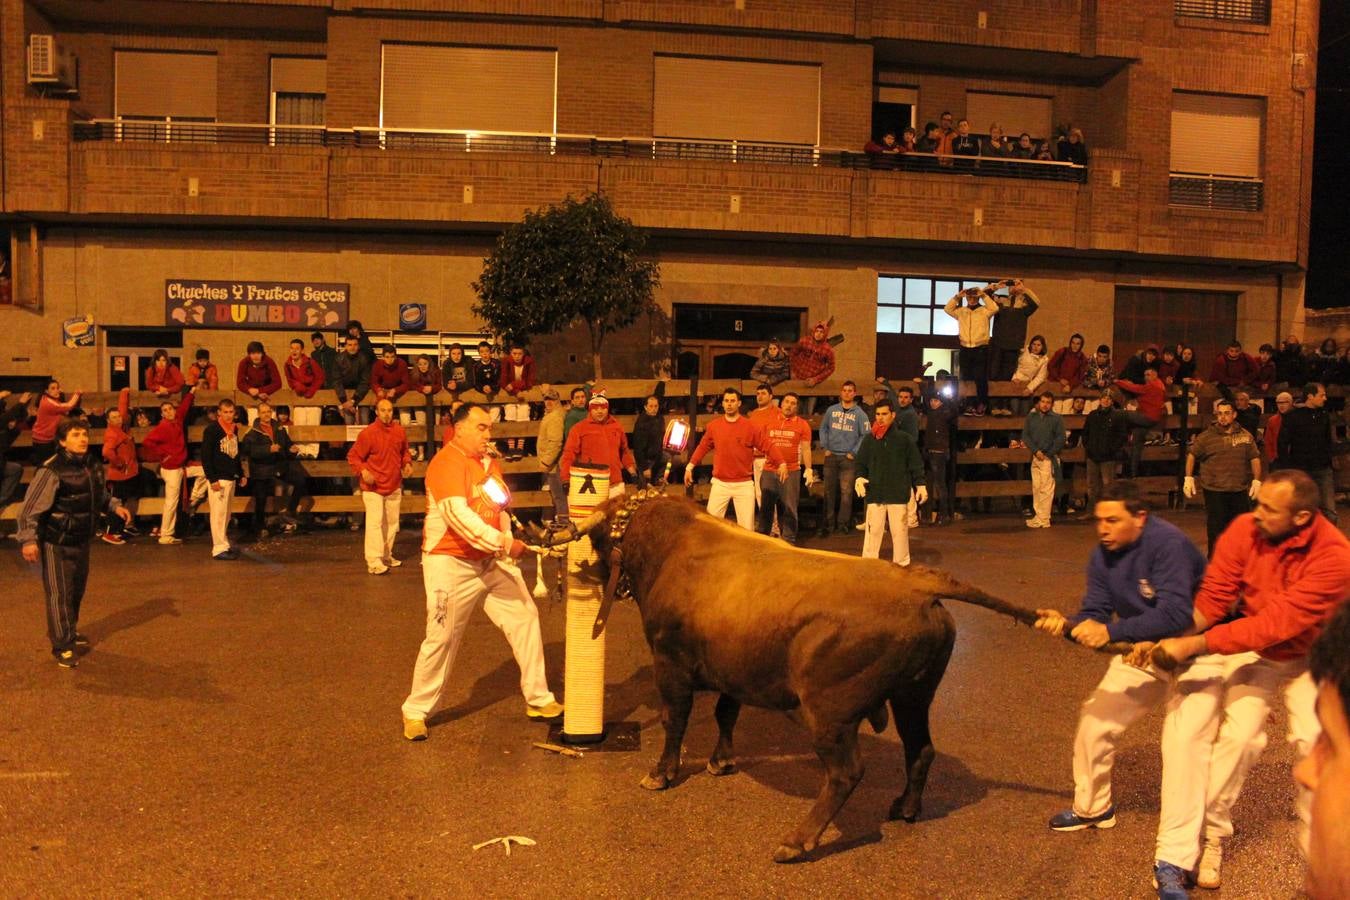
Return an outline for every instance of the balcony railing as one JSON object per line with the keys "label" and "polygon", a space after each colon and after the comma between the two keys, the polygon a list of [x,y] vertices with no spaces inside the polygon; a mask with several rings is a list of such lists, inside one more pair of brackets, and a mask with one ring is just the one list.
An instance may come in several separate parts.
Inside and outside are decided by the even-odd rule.
{"label": "balcony railing", "polygon": [[78,142],[133,142],[348,147],[376,150],[411,150],[461,154],[480,153],[671,160],[703,160],[739,163],[923,172],[939,174],[1075,182],[1086,181],[1086,167],[1053,161],[959,157],[917,153],[881,156],[815,145],[654,137],[605,137],[583,135],[363,127],[342,129],[313,126],[195,122],[177,120],[97,119],[73,124],[73,139]]}
{"label": "balcony railing", "polygon": [[1181,173],[1171,173],[1169,185],[1169,205],[1231,211],[1258,212],[1263,208],[1263,183],[1260,179]]}
{"label": "balcony railing", "polygon": [[1270,0],[1174,0],[1174,14],[1179,17],[1202,18],[1247,24],[1266,25],[1270,24],[1271,6]]}

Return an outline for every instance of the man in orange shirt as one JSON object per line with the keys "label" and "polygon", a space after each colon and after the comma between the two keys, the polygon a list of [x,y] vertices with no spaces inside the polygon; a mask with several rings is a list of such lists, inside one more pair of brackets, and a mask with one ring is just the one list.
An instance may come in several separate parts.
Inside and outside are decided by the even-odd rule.
{"label": "man in orange shirt", "polygon": [[771,444],[765,431],[740,414],[742,399],[738,389],[729,387],[723,390],[722,401],[724,415],[711,421],[685,469],[685,483],[692,486],[694,469],[709,451],[715,450],[711,488],[707,508],[709,513],[719,519],[724,517],[729,504],[734,506],[737,523],[747,530],[754,530],[753,452],[757,449],[765,454],[775,469],[779,480],[787,480],[787,465],[779,448]]}
{"label": "man in orange shirt", "polygon": [[393,403],[384,397],[376,403],[376,420],[362,430],[348,454],[348,463],[359,480],[365,509],[365,557],[370,575],[381,575],[403,563],[392,556],[392,549],[399,527],[403,478],[411,474],[411,455],[405,432],[400,424],[394,420]]}
{"label": "man in orange shirt", "polygon": [[626,434],[621,423],[610,414],[608,400],[602,391],[595,391],[588,402],[589,416],[579,422],[568,432],[560,460],[560,470],[563,488],[568,488],[573,465],[608,466],[610,476],[609,496],[613,497],[624,493],[625,489],[622,474],[625,470],[636,480],[637,475],[636,460],[629,446]]}
{"label": "man in orange shirt", "polygon": [[[773,393],[772,387],[766,384],[760,384],[755,390],[756,406],[746,415],[747,420],[767,431],[783,417]],[[752,483],[754,488],[756,509],[763,509],[763,499],[761,487],[761,481],[766,455],[757,449],[754,454],[753,473]]]}
{"label": "man in orange shirt", "polygon": [[467,402],[453,414],[454,438],[435,455],[426,472],[426,509],[422,564],[427,603],[426,632],[415,667],[411,691],[402,708],[405,739],[416,741],[427,739],[426,718],[437,704],[470,615],[481,599],[488,618],[505,634],[521,671],[521,686],[529,719],[555,721],[564,711],[547,686],[538,611],[514,562],[524,553],[524,545],[513,537],[507,505],[509,501],[499,461],[487,455],[492,422],[485,406]]}
{"label": "man in orange shirt", "polygon": [[807,488],[814,483],[814,472],[811,466],[811,446],[812,430],[809,424],[798,415],[799,396],[789,391],[781,400],[779,417],[765,429],[770,445],[777,448],[787,463],[787,476],[781,479],[776,471],[767,471],[762,474],[760,483],[763,501],[758,514],[756,531],[769,535],[776,513],[781,537],[790,544],[795,544],[798,531],[797,511],[801,484],[798,473],[804,471]]}

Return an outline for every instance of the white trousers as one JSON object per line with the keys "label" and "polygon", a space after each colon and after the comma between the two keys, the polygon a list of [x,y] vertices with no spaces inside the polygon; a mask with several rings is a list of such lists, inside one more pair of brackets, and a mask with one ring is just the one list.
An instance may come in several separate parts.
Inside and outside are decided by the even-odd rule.
{"label": "white trousers", "polygon": [[538,611],[518,570],[493,559],[470,561],[443,554],[423,554],[422,565],[427,604],[426,631],[415,666],[411,691],[402,708],[404,718],[425,719],[437,705],[473,609],[481,599],[488,618],[505,634],[521,672],[520,687],[528,705],[543,707],[555,701],[547,686]]}
{"label": "white trousers", "polygon": [[[1321,731],[1315,713],[1316,687],[1306,670],[1306,659],[1275,662],[1251,652],[1226,656],[1213,654],[1197,657],[1191,664],[1194,688],[1171,697],[1164,720],[1162,739],[1164,802],[1168,781],[1194,783],[1205,788],[1205,800],[1184,806],[1164,803],[1161,811],[1156,858],[1190,870],[1197,862],[1202,841],[1217,841],[1233,834],[1231,811],[1250,769],[1267,742],[1265,727],[1273,701],[1282,688],[1288,712],[1288,739],[1294,746],[1296,763],[1310,752]],[[1300,848],[1307,855],[1311,795],[1299,785],[1295,800]]]}
{"label": "white trousers", "polygon": [[1032,521],[1042,525],[1050,525],[1054,498],[1055,484],[1053,458],[1037,459],[1033,457],[1031,461],[1031,474],[1034,516]]}
{"label": "white trousers", "polygon": [[530,405],[527,403],[508,403],[503,405],[503,420],[510,422],[517,422],[530,421]]}
{"label": "white trousers", "polygon": [[365,509],[364,552],[367,565],[372,566],[378,563],[388,563],[400,524],[401,490],[397,490],[387,496],[372,491],[362,490],[361,495]]}
{"label": "white trousers", "polygon": [[918,503],[915,495],[912,491],[909,501],[906,505],[906,514],[907,524],[909,528],[915,528],[919,527],[918,510]]}
{"label": "white trousers", "polygon": [[908,535],[908,513],[907,504],[884,504],[868,503],[866,507],[864,541],[862,552],[862,558],[879,558],[884,533],[888,522],[891,531],[893,556],[893,563],[902,566],[907,566],[911,563]]}
{"label": "white trousers", "polygon": [[230,549],[227,533],[231,512],[232,500],[235,492],[236,482],[232,480],[222,480],[216,483],[221,487],[219,491],[208,488],[207,494],[212,541],[212,557],[218,556]]}
{"label": "white trousers", "polygon": [[762,493],[760,484],[762,473],[767,461],[766,457],[758,457],[753,460],[752,469],[753,471],[752,480],[754,495],[754,503],[756,508],[762,507]]}
{"label": "white trousers", "polygon": [[726,482],[713,477],[707,507],[707,511],[716,518],[720,519],[724,517],[729,503],[734,505],[735,516],[739,526],[747,530],[754,531],[755,489],[752,481],[736,482]]}
{"label": "white trousers", "polygon": [[[321,424],[322,408],[313,406],[294,406],[290,411],[292,423],[298,426],[317,426]],[[304,443],[296,445],[297,454],[302,457],[317,458],[320,446],[316,443]]]}
{"label": "white trousers", "polygon": [[165,486],[164,504],[161,514],[160,533],[161,539],[171,538],[175,532],[178,510],[185,473],[182,468],[174,469],[160,468],[159,475]]}

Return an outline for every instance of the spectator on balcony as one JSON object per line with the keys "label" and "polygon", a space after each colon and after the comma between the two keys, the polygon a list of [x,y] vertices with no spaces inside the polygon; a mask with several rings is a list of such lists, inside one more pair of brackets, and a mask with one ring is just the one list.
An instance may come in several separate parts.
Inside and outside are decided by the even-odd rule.
{"label": "spectator on balcony", "polygon": [[382,347],[380,358],[374,361],[371,367],[371,391],[376,400],[386,399],[395,404],[411,387],[409,380],[409,369],[406,361],[399,357],[396,346],[391,343]]}
{"label": "spectator on balcony", "polygon": [[752,367],[750,377],[759,383],[774,387],[790,378],[791,374],[791,365],[790,360],[779,339],[773,337],[761,352],[758,359]]}
{"label": "spectator on balcony", "polygon": [[[793,378],[805,382],[808,387],[815,387],[830,377],[835,372],[835,355],[833,347],[828,339],[828,328],[833,320],[816,322],[810,334],[802,337],[789,351],[791,373]],[[816,397],[812,396],[807,398],[802,415],[808,418],[814,413]]]}
{"label": "spectator on balcony", "polygon": [[1302,345],[1297,336],[1291,335],[1285,338],[1282,348],[1275,356],[1276,384],[1288,387],[1300,387],[1308,380],[1309,370]]}
{"label": "spectator on balcony", "polygon": [[360,350],[359,338],[349,335],[345,339],[343,352],[338,354],[335,369],[337,379],[334,385],[341,413],[348,424],[363,424],[369,422],[369,408],[360,406],[370,389],[371,371],[370,364]]}
{"label": "spectator on balcony", "polygon": [[327,343],[325,335],[319,331],[315,331],[310,334],[311,350],[310,357],[318,364],[324,376],[323,386],[330,388],[336,383],[336,371],[337,351]]}
{"label": "spectator on balcony", "polygon": [[937,154],[941,141],[941,132],[937,123],[930,121],[925,124],[923,134],[916,143],[917,152],[929,154]]}
{"label": "spectator on balcony", "polygon": [[1138,353],[1130,357],[1120,372],[1119,378],[1137,384],[1142,384],[1144,380],[1144,370],[1151,368],[1156,372],[1160,356],[1159,347],[1155,344],[1150,344]]}
{"label": "spectator on balcony", "polygon": [[1047,376],[1050,381],[1058,384],[1060,392],[1065,395],[1082,385],[1089,361],[1083,351],[1085,340],[1083,335],[1076,333],[1071,336],[1068,346],[1059,348],[1052,356],[1047,367]]}
{"label": "spectator on balcony", "polygon": [[1233,402],[1233,390],[1238,387],[1250,385],[1257,375],[1258,367],[1256,363],[1251,357],[1244,353],[1240,342],[1235,340],[1230,342],[1224,352],[1217,356],[1211,368],[1209,380],[1216,383],[1219,391],[1226,400]]}
{"label": "spectator on balcony", "polygon": [[974,414],[981,415],[988,402],[988,387],[990,324],[998,310],[993,291],[999,285],[991,283],[984,288],[968,288],[951,297],[944,307],[946,314],[957,320],[959,345],[958,360],[959,375],[964,379],[975,380],[979,406]]}
{"label": "spectator on balcony", "polygon": [[[491,343],[485,340],[479,342],[477,359],[471,366],[472,386],[490,401],[496,396],[501,380],[501,363],[494,357],[495,349]],[[500,421],[501,413],[500,408],[495,407],[489,412],[493,421]]]}
{"label": "spectator on balcony", "polygon": [[918,135],[915,128],[908,127],[903,130],[899,143],[900,153],[907,153],[915,152],[917,149],[917,141]]}
{"label": "spectator on balcony", "polygon": [[464,350],[461,344],[456,342],[451,344],[441,370],[442,383],[445,390],[456,396],[462,391],[473,387],[473,383],[470,363],[465,359]]}
{"label": "spectator on balcony", "polygon": [[[956,138],[953,114],[945,110],[940,117],[940,125],[937,137],[937,145],[936,152],[939,156],[948,157],[952,156],[952,145]],[[942,160],[944,165],[951,165],[951,159]]]}
{"label": "spectator on balcony", "polygon": [[1057,157],[1060,161],[1082,166],[1088,165],[1088,152],[1082,130],[1077,127],[1071,127],[1066,135],[1061,137],[1057,144]]}
{"label": "spectator on balcony", "polygon": [[880,141],[869,139],[864,146],[864,152],[872,157],[872,166],[891,167],[895,165],[895,159],[904,152],[899,143],[893,130],[889,130],[882,135]]}
{"label": "spectator on balcony", "polygon": [[1166,415],[1166,389],[1157,374],[1156,363],[1149,363],[1145,366],[1142,384],[1122,378],[1115,382],[1116,386],[1137,397],[1137,410],[1125,412],[1131,428],[1130,478],[1138,477],[1143,448],[1149,431],[1158,426]]}
{"label": "spectator on balcony", "polygon": [[1037,144],[1034,156],[1034,159],[1041,161],[1055,161],[1053,149],[1049,140],[1043,140]]}
{"label": "spectator on balcony", "polygon": [[1275,365],[1274,358],[1275,350],[1272,344],[1263,343],[1258,350],[1258,355],[1255,359],[1257,370],[1252,386],[1262,393],[1267,393],[1275,381]]}
{"label": "spectator on balcony", "polygon": [[996,305],[990,341],[989,380],[1000,381],[1009,381],[1017,369],[1027,338],[1029,319],[1039,308],[1038,298],[1019,278],[1000,283],[1009,287],[1006,297],[991,293],[991,298]]}
{"label": "spectator on balcony", "polygon": [[[312,399],[318,391],[326,385],[326,375],[319,362],[303,352],[303,341],[297,338],[290,341],[290,353],[284,365],[285,378],[292,391],[300,398],[307,400]],[[296,403],[291,410],[291,421],[298,426],[319,426],[322,418],[322,406]],[[304,458],[317,459],[319,448],[317,443],[296,444],[296,455]]]}
{"label": "spectator on balcony", "polygon": [[[510,347],[508,356],[500,366],[499,388],[515,402],[507,402],[503,407],[504,420],[508,422],[530,422],[530,404],[520,397],[535,386],[535,364],[533,358],[526,353],[523,346],[515,344]],[[523,457],[524,437],[508,437],[508,459],[515,461]]]}
{"label": "spectator on balcony", "polygon": [[[266,354],[262,342],[252,341],[247,344],[245,357],[238,363],[236,373],[237,390],[260,402],[265,400],[284,388],[278,367],[273,359]],[[255,420],[257,415],[256,406],[248,409],[249,420]]]}
{"label": "spectator on balcony", "polygon": [[1036,146],[1031,137],[1028,133],[1022,132],[1015,143],[1011,146],[1009,154],[1013,159],[1024,160],[1030,160],[1036,158]]}
{"label": "spectator on balcony", "polygon": [[146,371],[144,377],[145,389],[154,393],[160,398],[164,398],[181,393],[185,383],[181,370],[171,362],[167,350],[159,349],[154,352],[151,365]]}
{"label": "spectator on balcony", "polygon": [[362,324],[359,320],[350,320],[347,326],[347,335],[356,338],[358,342],[358,350],[361,356],[365,358],[368,364],[373,366],[376,359],[376,354],[373,344],[368,337]]}
{"label": "spectator on balcony", "polygon": [[1006,137],[1000,125],[993,123],[989,125],[988,137],[984,140],[980,155],[987,157],[1000,158],[1006,158],[1012,156],[1013,142]]}
{"label": "spectator on balcony", "polygon": [[1110,348],[1107,344],[1101,344],[1097,348],[1093,357],[1088,361],[1083,375],[1082,386],[1095,391],[1101,391],[1110,388],[1114,383],[1115,377]]}
{"label": "spectator on balcony", "polygon": [[198,389],[214,391],[218,390],[219,380],[217,367],[210,360],[210,352],[205,348],[200,348],[196,351],[194,364],[189,367],[185,381],[190,385],[195,385]]}
{"label": "spectator on balcony", "polygon": [[951,154],[964,159],[957,164],[963,168],[972,168],[976,165],[970,158],[978,158],[981,154],[980,139],[971,133],[969,121],[962,118],[958,123],[956,133],[951,142]]}

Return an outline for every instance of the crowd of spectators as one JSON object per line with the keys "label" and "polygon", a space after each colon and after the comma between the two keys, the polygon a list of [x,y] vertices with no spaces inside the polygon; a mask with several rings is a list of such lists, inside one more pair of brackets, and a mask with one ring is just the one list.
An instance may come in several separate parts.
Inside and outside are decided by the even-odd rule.
{"label": "crowd of spectators", "polygon": [[1054,137],[1034,137],[1026,131],[1016,135],[1007,134],[998,123],[991,123],[984,133],[974,132],[968,119],[955,119],[951,112],[943,112],[937,121],[928,121],[921,130],[909,127],[898,133],[889,129],[878,137],[867,141],[863,148],[875,167],[909,165],[903,160],[907,155],[920,154],[910,162],[954,168],[969,168],[982,162],[986,165],[1009,161],[1059,162],[1080,166],[1088,165],[1089,154],[1082,129],[1076,126],[1066,128]]}

